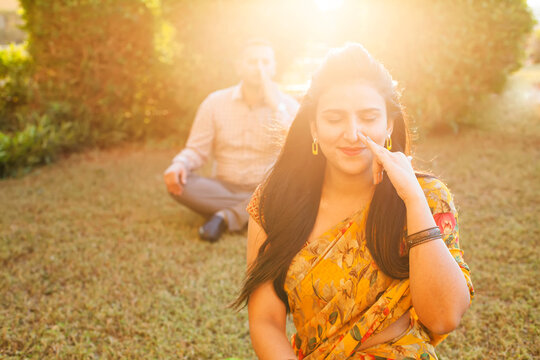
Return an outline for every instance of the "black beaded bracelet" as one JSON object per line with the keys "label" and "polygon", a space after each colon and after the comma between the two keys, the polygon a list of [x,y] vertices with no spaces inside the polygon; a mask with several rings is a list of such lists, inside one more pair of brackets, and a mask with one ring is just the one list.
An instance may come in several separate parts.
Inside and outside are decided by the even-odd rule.
{"label": "black beaded bracelet", "polygon": [[406,237],[407,246],[409,250],[413,247],[422,243],[441,238],[441,233],[439,227],[433,227],[410,235]]}

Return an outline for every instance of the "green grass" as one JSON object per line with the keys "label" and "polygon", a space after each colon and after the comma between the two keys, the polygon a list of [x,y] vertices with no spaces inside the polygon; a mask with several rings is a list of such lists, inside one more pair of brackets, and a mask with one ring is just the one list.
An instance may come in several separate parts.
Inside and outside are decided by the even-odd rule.
{"label": "green grass", "polygon": [[540,318],[538,310],[540,297],[538,286],[540,252],[537,245],[540,234],[538,211],[538,194],[540,175],[538,159],[540,155],[538,145],[540,138],[538,133],[525,137],[521,134],[486,133],[477,131],[450,137],[433,139],[420,147],[421,158],[431,159],[431,169],[448,183],[455,196],[460,216],[460,240],[465,253],[465,258],[471,267],[476,296],[459,329],[448,338],[438,349],[443,359],[487,359],[491,358],[520,359],[538,358],[540,354],[538,345]]}
{"label": "green grass", "polygon": [[[234,312],[225,307],[234,299],[244,272],[245,234],[228,234],[219,243],[212,245],[198,241],[196,231],[203,219],[180,207],[166,194],[161,175],[175,152],[154,146],[85,152],[39,169],[24,177],[0,181],[0,359],[67,359],[122,358],[135,359],[160,358],[199,359],[254,358],[249,339],[246,311]],[[539,118],[508,116],[502,111],[488,130],[465,130],[458,134],[428,138],[417,147],[416,166],[430,169],[446,181],[453,192],[460,212],[461,243],[472,272],[476,296],[461,325],[437,350],[441,359],[539,359],[539,247],[540,231],[538,211],[540,141]]]}
{"label": "green grass", "polygon": [[232,356],[253,357],[248,345],[248,331],[245,311],[238,314],[226,308],[241,280],[244,269],[245,238],[239,235],[228,235],[216,246],[197,241],[196,230],[202,219],[178,206],[166,194],[161,175],[171,157],[171,152],[136,149],[124,149],[120,151],[93,152],[75,156],[51,166],[41,169],[22,179],[3,181],[0,186],[1,219],[0,228],[0,357],[15,358],[158,358],[220,359]]}

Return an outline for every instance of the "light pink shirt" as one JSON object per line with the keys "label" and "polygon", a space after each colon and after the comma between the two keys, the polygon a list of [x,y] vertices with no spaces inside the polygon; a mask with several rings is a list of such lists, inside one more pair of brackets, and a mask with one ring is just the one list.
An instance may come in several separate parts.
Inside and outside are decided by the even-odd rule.
{"label": "light pink shirt", "polygon": [[212,154],[215,160],[214,175],[217,179],[234,184],[254,187],[263,180],[264,175],[274,163],[280,150],[284,134],[288,129],[299,107],[298,103],[291,97],[280,92],[280,110],[275,112],[268,106],[249,107],[243,100],[240,84],[233,87],[217,91],[211,94],[203,101],[198,110],[185,148],[174,158],[172,162],[183,162],[191,171],[200,168]]}

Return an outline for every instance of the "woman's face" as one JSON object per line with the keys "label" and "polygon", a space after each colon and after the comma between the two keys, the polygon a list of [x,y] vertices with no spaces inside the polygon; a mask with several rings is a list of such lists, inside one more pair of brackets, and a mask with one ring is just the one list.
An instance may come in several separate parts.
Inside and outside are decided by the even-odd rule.
{"label": "woman's face", "polygon": [[358,135],[359,130],[380,145],[384,145],[386,137],[392,132],[392,122],[387,120],[386,106],[384,98],[372,87],[360,81],[352,81],[344,83],[333,85],[321,94],[317,105],[315,122],[311,126],[312,136],[318,140],[320,149],[327,159],[327,165],[333,171],[337,171],[349,175],[359,175],[372,170],[372,153],[360,142]]}

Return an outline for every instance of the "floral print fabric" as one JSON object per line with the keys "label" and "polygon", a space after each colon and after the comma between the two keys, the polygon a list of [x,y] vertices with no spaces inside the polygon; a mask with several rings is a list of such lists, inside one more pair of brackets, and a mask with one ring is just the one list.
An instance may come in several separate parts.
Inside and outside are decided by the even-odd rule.
{"label": "floral print fabric", "polygon": [[[362,209],[306,245],[294,258],[289,268],[284,287],[288,297],[290,309],[297,333],[293,336],[292,344],[299,359],[438,359],[433,347],[445,337],[432,334],[419,322],[412,305],[408,279],[400,280],[390,278],[378,269],[367,248],[364,233],[364,227],[367,209]],[[471,281],[469,269],[463,259],[463,253],[459,246],[457,214],[450,192],[442,182],[434,178],[419,178],[434,218],[443,235],[443,239],[464,274],[472,298],[474,292]],[[369,337],[380,332],[403,315],[410,310],[410,325],[403,334],[389,342],[380,344],[361,351],[357,350]],[[259,195],[260,191],[256,191],[247,211],[260,223],[258,211]]]}

